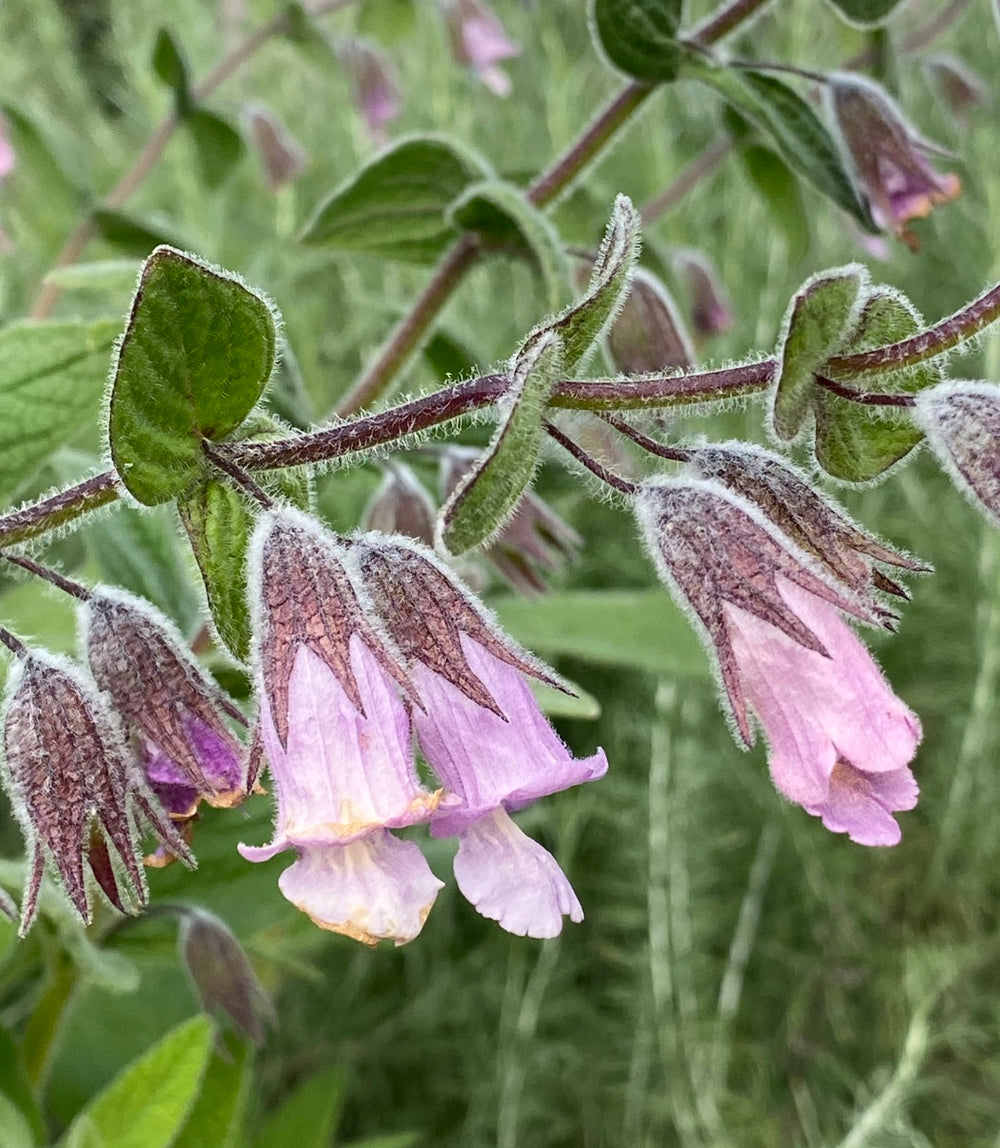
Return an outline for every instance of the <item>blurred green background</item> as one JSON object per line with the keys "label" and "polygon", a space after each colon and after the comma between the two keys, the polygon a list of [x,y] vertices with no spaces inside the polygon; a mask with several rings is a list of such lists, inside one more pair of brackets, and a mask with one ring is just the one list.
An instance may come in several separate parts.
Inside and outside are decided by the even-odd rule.
{"label": "blurred green background", "polygon": [[[239,812],[209,811],[196,831],[197,872],[174,868],[150,874],[153,904],[184,901],[209,907],[237,933],[274,1001],[278,1020],[260,1049],[235,1063],[244,1080],[225,1133],[199,1118],[177,1144],[532,1146],[1000,1146],[1000,796],[996,697],[1000,658],[1000,541],[922,452],[877,488],[836,492],[864,524],[933,564],[936,574],[917,580],[898,636],[872,642],[896,690],[921,716],[926,736],[914,766],[923,794],[895,850],[868,850],[834,835],[772,790],[762,749],[741,754],[722,720],[707,662],[665,592],[656,597],[657,632],[574,611],[573,590],[651,590],[656,584],[628,518],[575,476],[547,464],[538,488],[587,539],[579,560],[555,579],[554,596],[523,604],[493,585],[488,596],[520,637],[601,702],[599,718],[558,723],[577,754],[603,745],[612,766],[605,781],[545,800],[519,818],[569,873],[588,916],[551,943],[512,938],[471,910],[450,881],[451,842],[427,845],[432,868],[449,882],[415,943],[371,951],[316,929],[278,894],[276,879],[289,857],[251,867],[235,853],[235,842],[267,839],[270,799],[255,797]],[[275,407],[302,424],[322,417],[353,380],[427,277],[422,270],[297,246],[293,237],[318,200],[374,153],[340,56],[276,36],[214,94],[208,106],[236,120],[249,102],[270,107],[309,153],[308,167],[294,184],[272,195],[252,151],[216,187],[207,188],[189,139],[179,132],[119,223],[86,247],[83,261],[130,261],[62,292],[56,316],[123,317],[140,257],[162,238],[237,272],[275,298],[298,369],[281,375]],[[0,91],[19,162],[0,190],[0,319],[23,316],[82,210],[128,169],[172,98],[149,64],[158,28],[169,26],[200,79],[243,34],[282,10],[267,0],[7,0],[0,8]],[[494,2],[521,55],[507,63],[514,94],[499,100],[454,60],[438,5],[383,0],[350,6],[321,25],[334,37],[371,36],[396,69],[404,108],[389,133],[441,131],[483,152],[499,172],[523,180],[559,154],[621,81],[597,60],[582,1]],[[90,967],[65,939],[73,927],[48,915],[18,947],[12,926],[0,922],[0,1019],[11,1033],[53,1053],[44,1075],[44,1105],[53,1137],[127,1064],[198,1007],[176,956],[175,923],[157,915],[117,931]],[[958,127],[917,57],[894,51],[900,36],[938,11],[914,0],[883,34],[851,30],[820,0],[782,0],[731,45],[738,54],[825,70],[875,46],[885,79],[923,132],[956,151],[965,193],[918,225],[920,253],[894,242],[872,277],[902,289],[931,320],[951,312],[1000,275],[993,223],[1000,214],[996,91]],[[835,208],[806,186],[776,205],[762,199],[735,153],[646,234],[649,257],[696,246],[713,260],[734,303],[734,328],[700,349],[712,364],[772,347],[789,297],[809,273],[868,256]],[[594,247],[618,191],[645,202],[724,129],[720,103],[707,89],[680,84],[659,93],[553,214],[568,243]],[[201,623],[201,597],[170,513],[120,510],[51,546],[53,562],[145,592],[193,635]],[[474,270],[442,317],[455,371],[503,360],[547,309],[543,292],[524,265],[496,260]],[[3,623],[56,649],[75,649],[72,609],[43,589],[4,580],[0,600]],[[986,2],[978,0],[927,51],[955,53],[992,83],[999,35]],[[368,465],[319,479],[319,508],[337,528],[352,528],[380,476]],[[14,503],[87,471],[103,449],[96,420],[9,497]],[[761,404],[678,420],[671,433],[764,440]],[[952,366],[954,375],[1000,379],[1000,349],[992,336]],[[407,392],[438,384],[434,364],[424,356],[404,381]],[[20,835],[9,817],[0,829],[4,856],[19,856]]]}

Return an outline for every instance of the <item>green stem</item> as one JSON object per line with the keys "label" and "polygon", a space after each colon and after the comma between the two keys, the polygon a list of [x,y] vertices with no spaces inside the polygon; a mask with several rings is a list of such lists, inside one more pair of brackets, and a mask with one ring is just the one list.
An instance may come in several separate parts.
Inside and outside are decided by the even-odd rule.
{"label": "green stem", "polygon": [[44,1082],[55,1051],[59,1035],[78,982],[79,973],[77,967],[67,955],[61,953],[56,960],[56,966],[45,989],[32,1012],[25,1031],[22,1044],[22,1057],[28,1077],[34,1089],[40,1090]]}

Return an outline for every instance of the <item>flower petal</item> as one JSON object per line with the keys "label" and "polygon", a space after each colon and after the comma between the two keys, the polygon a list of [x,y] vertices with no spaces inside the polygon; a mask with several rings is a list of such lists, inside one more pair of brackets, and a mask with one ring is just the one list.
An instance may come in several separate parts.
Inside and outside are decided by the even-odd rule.
{"label": "flower petal", "polygon": [[496,921],[506,930],[516,935],[550,939],[560,933],[564,915],[576,923],[583,920],[583,911],[569,881],[552,855],[518,828],[504,810],[497,809],[462,832],[459,838],[459,848],[454,863],[456,881],[463,894],[483,916]]}
{"label": "flower petal", "polygon": [[383,939],[391,939],[399,946],[417,937],[443,883],[434,876],[416,844],[399,840],[386,830],[376,830],[346,845],[327,845],[302,849],[299,859],[281,874],[279,886],[284,896],[322,928],[373,945]]}
{"label": "flower petal", "polygon": [[912,773],[906,768],[886,773],[870,774],[863,773],[844,760],[839,760],[831,775],[828,797],[823,803],[805,807],[809,813],[822,818],[824,826],[834,832],[846,832],[853,841],[866,846],[892,846],[899,842],[902,833],[891,813],[895,811],[912,809],[916,804],[919,790]]}

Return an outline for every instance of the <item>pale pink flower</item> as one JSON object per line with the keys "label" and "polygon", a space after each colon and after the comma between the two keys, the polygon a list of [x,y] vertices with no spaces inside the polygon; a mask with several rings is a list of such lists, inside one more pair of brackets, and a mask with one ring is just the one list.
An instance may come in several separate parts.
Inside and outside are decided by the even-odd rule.
{"label": "pale pink flower", "polygon": [[502,97],[508,96],[512,89],[510,78],[504,70],[497,66],[500,61],[520,55],[521,46],[508,37],[500,21],[488,6],[480,0],[454,0],[448,10],[454,55],[458,62],[473,69],[482,83],[495,94]]}
{"label": "pale pink flower", "polygon": [[322,927],[371,944],[386,937],[403,944],[418,934],[440,887],[415,843],[397,840],[387,830],[427,820],[440,797],[422,789],[416,776],[408,717],[396,686],[407,681],[361,606],[343,564],[344,552],[335,539],[303,514],[286,512],[264,516],[254,537],[250,581],[252,601],[259,604],[255,630],[260,700],[260,732],[279,803],[274,840],[264,847],[239,846],[245,859],[263,862],[284,849],[296,848],[300,858],[278,878],[282,893]]}
{"label": "pale pink flower", "polygon": [[379,146],[384,145],[388,138],[386,129],[388,124],[398,118],[402,111],[402,96],[390,63],[382,54],[369,44],[359,39],[348,43],[346,50],[346,60],[353,86],[355,103],[361,113],[373,143]]}
{"label": "pale pink flower", "polygon": [[844,832],[857,843],[872,846],[897,845],[902,833],[892,813],[914,808],[919,790],[909,766],[921,737],[920,721],[897,697],[862,642],[828,602],[780,577],[778,591],[803,624],[822,642],[828,656],[805,647],[760,618],[729,603],[724,606],[742,690],[770,745],[770,773],[777,788],[834,832]]}

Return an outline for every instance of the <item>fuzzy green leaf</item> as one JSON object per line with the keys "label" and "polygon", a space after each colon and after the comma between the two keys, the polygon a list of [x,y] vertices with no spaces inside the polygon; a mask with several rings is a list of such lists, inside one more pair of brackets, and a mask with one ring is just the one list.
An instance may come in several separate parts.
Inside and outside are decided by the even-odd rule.
{"label": "fuzzy green leaf", "polygon": [[[831,476],[848,482],[866,482],[875,478],[908,454],[924,438],[923,433],[905,410],[858,404],[817,388],[814,397],[816,432],[815,452],[818,463]],[[875,289],[867,298],[854,333],[839,353],[852,354],[907,338],[921,329],[922,319],[906,298],[894,292]],[[896,372],[868,388],[873,391],[915,392],[940,382],[943,376],[939,362],[929,361],[903,372]]]}
{"label": "fuzzy green leaf", "polygon": [[245,418],[263,393],[275,361],[275,317],[268,303],[230,275],[215,270],[172,248],[160,247],[146,261],[116,363],[110,409],[109,435],[112,458],[125,486],[136,499],[149,505],[167,501],[184,491],[203,471],[202,438],[219,439],[231,433]]}
{"label": "fuzzy green leaf", "polygon": [[833,6],[847,21],[856,26],[869,28],[878,26],[884,23],[898,5],[901,0],[830,0]]}
{"label": "fuzzy green leaf", "polygon": [[859,264],[852,264],[845,267],[826,271],[808,281],[795,295],[790,306],[776,352],[779,362],[778,377],[773,401],[772,422],[776,434],[784,441],[790,441],[799,433],[811,407],[815,389],[814,374],[826,360],[843,346],[853,328],[862,293],[868,284],[867,271]]}
{"label": "fuzzy green leaf", "polygon": [[502,181],[485,181],[471,185],[450,207],[450,217],[459,228],[477,233],[488,248],[520,255],[529,258],[545,284],[549,307],[554,310],[563,305],[567,296],[569,276],[565,256],[557,233],[548,218],[530,203],[518,187]]}
{"label": "fuzzy green leaf", "polygon": [[168,28],[161,27],[157,34],[152,59],[153,68],[158,77],[170,88],[174,95],[176,112],[179,118],[187,116],[193,105],[190,87],[188,66],[183,52],[174,35]]}
{"label": "fuzzy green leaf", "polygon": [[611,63],[629,76],[648,83],[670,82],[677,77],[681,55],[676,37],[682,14],[682,0],[593,0],[593,25],[600,44]]}
{"label": "fuzzy green leaf", "polygon": [[[247,551],[256,520],[253,510],[242,495],[228,482],[206,474],[178,502],[178,509],[202,577],[213,620],[220,637],[233,655],[241,662],[247,662],[250,650],[250,618],[247,601]],[[307,474],[300,469],[263,475],[261,482],[265,489],[302,509],[308,509],[311,497],[311,488]],[[257,440],[271,435],[253,435]]]}
{"label": "fuzzy green leaf", "polygon": [[534,600],[511,597],[491,603],[504,629],[531,649],[550,660],[564,655],[601,665],[637,668],[668,675],[709,675],[710,665],[698,640],[684,616],[665,589],[619,591],[575,591],[553,594]]}
{"label": "fuzzy green leaf", "polygon": [[0,498],[8,496],[25,482],[55,449],[98,418],[112,347],[121,327],[118,321],[21,322],[0,330],[0,403],[4,413],[0,425]]}
{"label": "fuzzy green leaf", "polygon": [[302,1083],[268,1118],[252,1142],[254,1148],[286,1148],[289,1144],[299,1148],[328,1148],[339,1122],[345,1094],[345,1082],[342,1070],[335,1067],[328,1067],[318,1071]]}
{"label": "fuzzy green leaf", "polygon": [[241,1041],[233,1047],[226,1047],[224,1055],[218,1052],[210,1058],[198,1097],[189,1113],[185,1124],[170,1148],[241,1148],[245,1141],[242,1132],[242,1119],[252,1079],[251,1050],[247,1043]]}
{"label": "fuzzy green leaf", "polygon": [[244,155],[245,145],[242,136],[228,120],[217,114],[200,108],[188,115],[183,124],[193,140],[197,162],[203,181],[208,188],[215,188],[225,180]]}
{"label": "fuzzy green leaf", "polygon": [[173,1142],[198,1094],[211,1050],[213,1026],[207,1018],[197,1017],[173,1029],[163,1040],[126,1068],[74,1119],[63,1142],[66,1148],[167,1148]]}
{"label": "fuzzy green leaf", "polygon": [[687,65],[692,75],[713,87],[733,106],[765,132],[787,164],[870,231],[878,231],[867,207],[857,193],[832,136],[808,103],[785,83],[771,75],[749,70],[714,67],[699,61]]}
{"label": "fuzzy green leaf", "polygon": [[620,194],[616,199],[603,241],[593,268],[588,288],[582,299],[555,318],[542,323],[535,332],[551,330],[562,339],[564,351],[564,370],[569,374],[578,371],[590,357],[625,302],[630,288],[632,271],[638,257],[640,218],[629,198]]}
{"label": "fuzzy green leaf", "polygon": [[454,490],[441,510],[438,521],[438,545],[448,553],[458,555],[485,543],[498,533],[532,480],[538,459],[546,402],[554,386],[563,375],[563,347],[561,339],[551,331],[544,330],[530,336],[512,361],[510,369],[510,389],[507,395],[505,415],[490,445]]}
{"label": "fuzzy green leaf", "polygon": [[449,207],[469,185],[490,176],[485,164],[471,153],[449,141],[434,137],[415,137],[396,144],[370,162],[320,204],[300,237],[303,244],[331,246],[346,251],[362,252],[406,263],[433,264],[459,233],[448,217]]}

